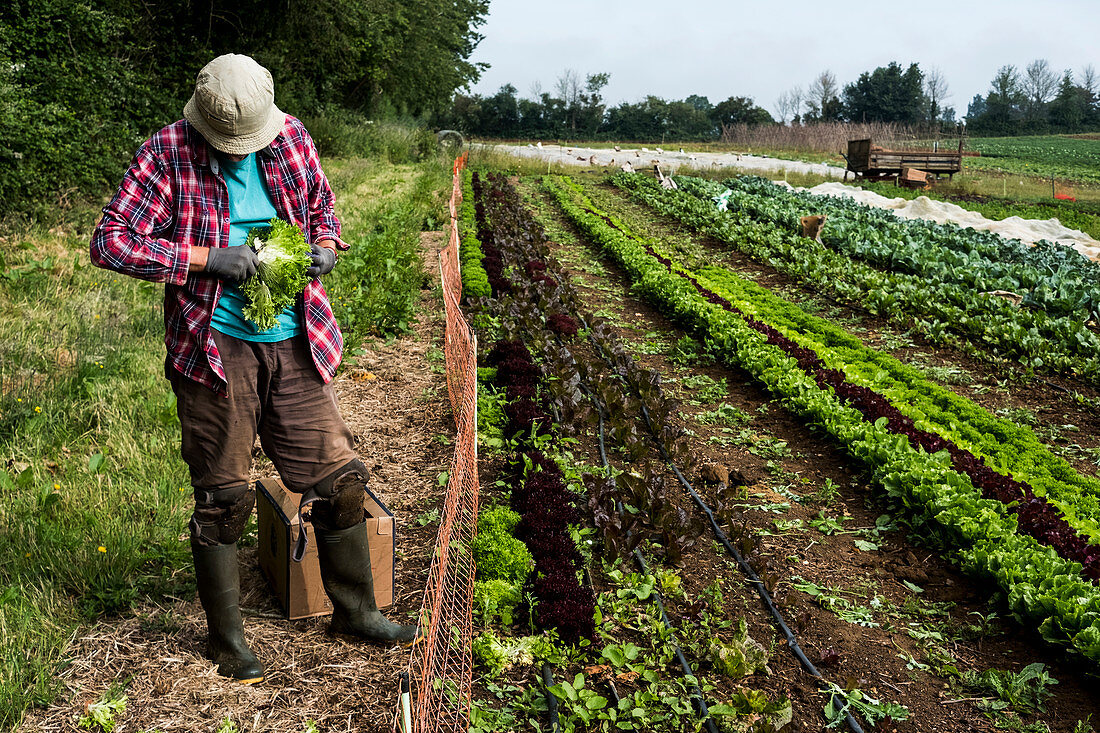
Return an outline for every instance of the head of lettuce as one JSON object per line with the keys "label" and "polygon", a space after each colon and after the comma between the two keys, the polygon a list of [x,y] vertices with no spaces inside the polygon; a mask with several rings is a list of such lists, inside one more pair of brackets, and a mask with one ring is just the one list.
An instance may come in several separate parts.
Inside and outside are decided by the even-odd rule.
{"label": "head of lettuce", "polygon": [[248,301],[242,312],[244,316],[253,322],[260,331],[268,331],[276,326],[278,314],[290,307],[309,281],[307,270],[314,264],[310,247],[306,242],[303,232],[295,225],[274,217],[266,227],[250,228],[245,245],[256,254],[256,272],[241,285],[241,290]]}
{"label": "head of lettuce", "polygon": [[315,528],[323,585],[333,604],[332,629],[381,643],[413,640],[417,628],[393,623],[381,614],[375,600],[363,498],[369,473],[353,449],[353,436],[342,419],[331,383],[340,361],[344,341],[319,277],[334,269],[337,250],[347,249],[334,208],[334,198],[312,140],[301,122],[276,107],[271,73],[249,57],[231,54],[216,58],[198,72],[194,92],[179,120],[157,132],[139,148],[93,234],[90,256],[96,265],[138,278],[165,284],[166,374],[176,395],[181,427],[181,453],[189,469],[196,504],[189,526],[198,592],[208,623],[207,653],[221,674],[247,684],[264,679],[264,667],[245,641],[240,610],[237,542],[254,508],[255,492],[250,484],[251,450],[257,436],[288,490],[299,493]]}

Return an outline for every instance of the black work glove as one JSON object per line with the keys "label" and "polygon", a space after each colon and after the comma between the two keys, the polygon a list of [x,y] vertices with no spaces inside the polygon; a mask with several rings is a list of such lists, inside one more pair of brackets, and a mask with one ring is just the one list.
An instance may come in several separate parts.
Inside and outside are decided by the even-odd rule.
{"label": "black work glove", "polygon": [[310,278],[315,278],[330,273],[334,267],[336,262],[336,255],[334,251],[315,243],[311,245],[312,265],[306,269],[306,275]]}
{"label": "black work glove", "polygon": [[220,248],[209,248],[205,271],[223,279],[242,282],[256,273],[258,262],[257,255],[249,247],[243,245]]}

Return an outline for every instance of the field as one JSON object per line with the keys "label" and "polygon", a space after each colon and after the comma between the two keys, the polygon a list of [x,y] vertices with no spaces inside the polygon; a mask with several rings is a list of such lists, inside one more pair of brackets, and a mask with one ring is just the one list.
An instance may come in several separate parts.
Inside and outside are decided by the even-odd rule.
{"label": "field", "polygon": [[[868,730],[968,730],[1087,731],[1099,710],[1088,690],[1100,655],[1100,552],[1097,335],[1083,300],[1100,295],[1094,264],[1055,252],[1019,250],[993,237],[895,221],[844,203],[828,213],[837,228],[820,243],[800,237],[797,217],[815,203],[751,177],[713,182],[679,177],[680,191],[665,190],[643,174],[511,176],[476,166],[465,187],[462,260],[470,312],[483,346],[483,538],[474,607],[481,633],[474,645],[479,677],[472,730],[513,731],[530,719],[558,715],[562,730],[814,730],[862,725]],[[1010,283],[1026,298],[1021,307],[987,293]],[[727,187],[734,191],[721,212],[712,197]],[[548,693],[530,681],[543,676]]]}
{"label": "field", "polygon": [[965,161],[970,168],[977,170],[994,170],[1012,173],[1093,182],[1100,182],[1100,139],[1083,136],[1058,136],[1011,137],[1007,138],[970,138],[967,142],[967,148],[981,153],[981,157]]}
{"label": "field", "polygon": [[[993,235],[898,220],[852,203],[817,200],[755,178],[678,178],[679,190],[665,190],[649,177],[476,156],[464,177],[459,223],[465,312],[478,335],[480,513],[472,610],[474,677],[470,730],[655,731],[1093,731],[1100,709],[1093,692],[1100,654],[1100,333],[1100,280],[1093,264],[1055,248],[1022,249]],[[84,259],[93,210],[75,210],[54,227],[12,229],[5,234],[0,417],[4,450],[0,624],[4,630],[0,729],[78,731],[91,706],[128,702],[109,719],[132,731],[390,731],[396,671],[406,666],[406,650],[353,644],[325,634],[325,619],[285,622],[255,565],[256,530],[247,531],[242,566],[246,630],[268,668],[272,684],[244,689],[217,677],[201,652],[204,629],[184,539],[190,506],[170,391],[163,379],[157,288],[95,270]],[[453,426],[448,413],[439,289],[434,287],[450,161],[399,162],[349,157],[325,160],[353,246],[326,284],[348,340],[338,386],[339,404],[374,475],[372,486],[397,514],[397,606],[389,613],[403,621],[416,615],[441,520]],[[809,210],[830,216],[820,242],[801,237],[798,218]],[[254,476],[272,475],[271,465],[257,455]]]}

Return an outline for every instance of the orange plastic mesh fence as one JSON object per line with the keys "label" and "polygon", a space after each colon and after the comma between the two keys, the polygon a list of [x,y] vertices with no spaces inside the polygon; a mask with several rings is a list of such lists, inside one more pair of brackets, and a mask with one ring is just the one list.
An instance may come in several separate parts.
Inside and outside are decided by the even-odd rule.
{"label": "orange plastic mesh fence", "polygon": [[[447,383],[457,433],[438,533],[420,615],[422,635],[413,648],[409,664],[412,717],[411,733],[468,730],[472,671],[471,647],[472,637],[471,611],[475,568],[471,548],[476,532],[478,508],[476,339],[460,310],[461,286],[459,266],[457,212],[461,195],[461,171],[466,161],[465,154],[454,162],[450,209],[449,244],[440,252],[440,269],[446,318],[445,347]],[[394,731],[403,731],[402,715],[399,709]]]}

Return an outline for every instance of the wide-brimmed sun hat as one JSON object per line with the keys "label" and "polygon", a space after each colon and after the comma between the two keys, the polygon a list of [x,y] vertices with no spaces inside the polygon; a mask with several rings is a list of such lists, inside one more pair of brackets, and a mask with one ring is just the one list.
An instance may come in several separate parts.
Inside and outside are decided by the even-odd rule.
{"label": "wide-brimmed sun hat", "polygon": [[184,116],[215,149],[228,154],[245,155],[263,149],[275,139],[285,125],[285,115],[274,103],[273,81],[270,72],[249,56],[227,53],[212,60],[198,74],[194,93],[184,108]]}

